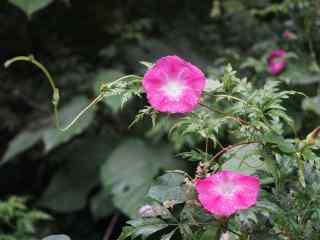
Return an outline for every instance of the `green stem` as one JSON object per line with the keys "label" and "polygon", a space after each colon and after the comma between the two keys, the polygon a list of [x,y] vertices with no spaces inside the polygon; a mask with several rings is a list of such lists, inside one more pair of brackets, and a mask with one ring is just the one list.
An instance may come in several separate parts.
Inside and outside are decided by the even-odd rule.
{"label": "green stem", "polygon": [[84,113],[85,113],[92,107],[103,99],[105,93],[101,91],[101,93],[88,105],[79,113],[78,113],[72,121],[64,127],[60,127],[59,114],[58,107],[60,99],[59,89],[57,88],[51,75],[47,69],[38,61],[31,55],[29,56],[21,56],[15,57],[6,61],[3,65],[7,68],[12,64],[19,61],[24,61],[29,62],[33,64],[41,70],[48,80],[50,85],[52,89],[52,102],[54,110],[54,115],[55,123],[57,127],[60,131],[66,131],[72,127]]}
{"label": "green stem", "polygon": [[214,240],[220,240],[223,233],[223,229],[221,225],[220,225],[216,233]]}
{"label": "green stem", "polygon": [[214,240],[220,240],[223,233],[226,232],[227,228],[228,230],[228,220],[230,220],[225,218],[223,219],[218,220],[218,228],[216,232],[216,234],[214,238]]}
{"label": "green stem", "polygon": [[[66,131],[72,127],[85,112],[86,112],[92,107],[99,102],[104,98],[104,96],[100,94],[89,104],[82,110],[76,115],[76,116],[69,124],[62,128],[58,126],[60,131]],[[58,119],[58,110],[55,106],[55,114],[57,123],[59,123]]]}
{"label": "green stem", "polygon": [[251,127],[258,131],[260,130],[256,127],[252,125],[248,122],[244,120],[239,117],[236,117],[222,111],[218,109],[213,108],[205,104],[200,102],[199,105],[206,108],[211,111],[214,112],[224,115],[226,119],[227,118],[232,119],[234,121],[240,124],[241,125],[246,125]]}

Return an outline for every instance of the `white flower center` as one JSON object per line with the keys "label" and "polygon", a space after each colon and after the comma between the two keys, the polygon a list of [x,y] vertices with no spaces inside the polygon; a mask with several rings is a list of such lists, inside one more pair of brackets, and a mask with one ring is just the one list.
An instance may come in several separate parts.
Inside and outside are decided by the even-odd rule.
{"label": "white flower center", "polygon": [[222,183],[218,186],[217,186],[215,190],[220,194],[225,196],[229,196],[233,195],[236,191],[237,190],[235,185],[232,181],[228,181],[223,183]]}
{"label": "white flower center", "polygon": [[182,84],[182,83],[178,81],[170,80],[163,86],[163,90],[168,96],[173,98],[176,99],[180,97],[184,90],[185,90],[186,86]]}

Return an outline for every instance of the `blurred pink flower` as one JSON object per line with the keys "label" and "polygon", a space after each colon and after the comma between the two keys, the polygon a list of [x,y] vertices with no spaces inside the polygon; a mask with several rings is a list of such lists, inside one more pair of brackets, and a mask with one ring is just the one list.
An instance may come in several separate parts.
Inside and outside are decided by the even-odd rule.
{"label": "blurred pink flower", "polygon": [[287,63],[286,59],[285,61],[286,51],[282,49],[277,49],[279,50],[273,50],[269,56],[267,60],[267,64],[268,70],[273,76],[280,74],[285,68],[287,64]]}
{"label": "blurred pink flower", "polygon": [[297,35],[293,32],[286,30],[288,31],[284,31],[282,35],[283,37],[284,38],[288,40],[296,40],[297,39]]}
{"label": "blurred pink flower", "polygon": [[145,205],[141,207],[141,209],[140,207],[138,211],[140,216],[145,217],[150,217],[154,216],[154,207],[150,205]]}
{"label": "blurred pink flower", "polygon": [[198,68],[190,63],[185,61],[177,56],[167,56],[159,59],[146,73],[143,80],[143,86],[147,95],[148,101],[153,108],[159,112],[178,113],[182,113],[191,112],[197,105],[199,101],[206,82],[206,79],[202,71]]}
{"label": "blurred pink flower", "polygon": [[240,210],[249,208],[256,204],[259,192],[260,186],[260,182],[258,177],[249,176],[243,175],[237,172],[233,171],[221,171],[203,179],[196,180],[196,190],[198,194],[198,198],[203,207],[204,208],[211,213],[219,217],[228,217]]}

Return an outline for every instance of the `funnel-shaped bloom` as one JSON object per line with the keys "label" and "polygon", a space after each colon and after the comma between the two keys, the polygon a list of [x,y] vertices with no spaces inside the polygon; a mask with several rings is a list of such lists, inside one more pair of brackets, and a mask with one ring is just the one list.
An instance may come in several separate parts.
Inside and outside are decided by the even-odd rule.
{"label": "funnel-shaped bloom", "polygon": [[287,62],[285,58],[286,54],[285,50],[281,49],[276,50],[272,51],[267,60],[268,70],[272,75],[277,75],[281,73],[285,68],[287,64]]}
{"label": "funnel-shaped bloom", "polygon": [[256,204],[259,192],[260,186],[260,180],[256,177],[243,175],[237,172],[231,171],[220,171],[213,175],[196,181],[196,190],[198,194],[198,198],[203,207],[208,211],[213,214],[220,217],[228,217],[240,210],[249,208]]}
{"label": "funnel-shaped bloom", "polygon": [[177,113],[182,113],[191,112],[197,105],[205,85],[206,80],[204,75],[200,69],[193,65],[176,56],[167,56],[159,59],[146,73],[143,80],[143,86],[147,95],[148,101],[153,108],[160,112]]}

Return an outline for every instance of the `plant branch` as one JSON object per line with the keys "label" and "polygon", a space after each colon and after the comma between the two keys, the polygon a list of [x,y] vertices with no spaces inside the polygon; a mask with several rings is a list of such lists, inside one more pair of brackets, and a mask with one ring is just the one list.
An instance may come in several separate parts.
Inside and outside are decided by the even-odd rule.
{"label": "plant branch", "polygon": [[235,117],[218,109],[216,109],[205,104],[201,103],[199,103],[199,105],[206,108],[211,111],[224,115],[224,116],[233,120],[241,125],[246,125],[251,127],[257,130],[259,130],[258,128],[252,125],[248,122],[238,117]]}
{"label": "plant branch", "polygon": [[214,155],[209,161],[209,162],[213,162],[214,161],[220,157],[228,151],[236,147],[243,145],[245,145],[257,143],[262,143],[258,141],[247,141],[245,142],[241,142],[236,144],[230,145],[224,148]]}
{"label": "plant branch", "polygon": [[[40,69],[47,79],[48,80],[52,90],[52,100],[54,115],[55,123],[57,127],[60,131],[66,131],[72,127],[79,119],[82,115],[83,115],[91,108],[105,97],[107,89],[105,84],[102,84],[100,88],[100,94],[89,103],[83,110],[79,112],[71,122],[64,127],[60,127],[59,114],[58,107],[60,99],[59,89],[57,88],[53,79],[51,75],[44,65],[42,64],[34,58],[35,57],[31,55],[29,56],[21,56],[15,57],[6,61],[3,65],[7,68],[12,64],[19,61],[24,61],[29,62],[33,64],[38,68]],[[127,78],[134,77],[138,77],[135,75],[128,75],[120,78],[111,83],[111,85],[112,85]]]}

